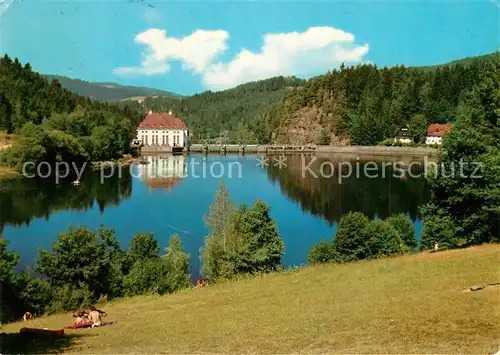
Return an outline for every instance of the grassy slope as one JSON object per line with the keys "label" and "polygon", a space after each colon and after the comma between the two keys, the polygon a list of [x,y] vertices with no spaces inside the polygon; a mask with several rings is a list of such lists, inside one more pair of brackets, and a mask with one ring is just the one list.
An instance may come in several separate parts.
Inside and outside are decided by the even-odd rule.
{"label": "grassy slope", "polygon": [[[480,283],[500,282],[499,267],[500,245],[488,245],[467,249],[340,265],[315,266],[288,273],[271,275],[186,291],[164,297],[146,296],[123,300],[102,306],[117,324],[101,328],[67,331],[70,336],[64,344],[45,346],[42,351],[65,348],[64,352],[103,353],[185,353],[201,352],[224,353],[376,353],[494,353],[500,348],[500,287],[493,287],[475,292],[461,292],[461,289]],[[33,326],[56,328],[72,322],[70,315],[58,315],[32,321]],[[17,332],[23,323],[4,325],[4,332]]]}

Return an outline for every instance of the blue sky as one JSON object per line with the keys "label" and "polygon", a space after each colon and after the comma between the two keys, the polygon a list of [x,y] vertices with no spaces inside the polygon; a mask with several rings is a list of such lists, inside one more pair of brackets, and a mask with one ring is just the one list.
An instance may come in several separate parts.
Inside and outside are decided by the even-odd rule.
{"label": "blue sky", "polygon": [[464,57],[489,53],[498,49],[500,32],[499,23],[500,6],[497,0],[429,2],[335,1],[312,2],[272,1],[229,2],[213,1],[196,2],[186,1],[143,1],[119,0],[102,2],[70,1],[0,0],[0,52],[30,63],[36,71],[79,78],[90,81],[100,81],[156,87],[184,94],[191,94],[209,89],[220,90],[248,81],[276,75],[297,75],[303,77],[319,74],[336,67],[343,61],[353,64],[367,62],[383,65],[425,65],[441,63]]}

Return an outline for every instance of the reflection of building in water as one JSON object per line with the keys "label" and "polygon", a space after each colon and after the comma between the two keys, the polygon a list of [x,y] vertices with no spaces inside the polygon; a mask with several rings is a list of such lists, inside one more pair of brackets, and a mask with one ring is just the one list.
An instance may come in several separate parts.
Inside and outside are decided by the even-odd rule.
{"label": "reflection of building in water", "polygon": [[187,163],[183,155],[170,155],[162,156],[159,155],[155,156],[150,156],[142,157],[149,163],[147,164],[137,166],[138,170],[138,177],[150,188],[171,190],[176,185],[187,175]]}

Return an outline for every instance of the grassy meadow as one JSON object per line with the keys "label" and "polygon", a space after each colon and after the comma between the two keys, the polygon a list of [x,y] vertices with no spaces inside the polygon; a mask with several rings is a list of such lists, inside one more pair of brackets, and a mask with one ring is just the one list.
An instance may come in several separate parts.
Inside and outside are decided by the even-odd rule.
{"label": "grassy meadow", "polygon": [[[3,352],[122,353],[387,353],[494,353],[500,349],[500,287],[489,287],[475,292],[462,290],[474,285],[500,282],[500,244],[457,250],[413,255],[341,265],[323,265],[214,285],[199,289],[192,289],[166,296],[142,296],[100,305],[109,314],[106,320],[117,322],[107,327],[66,331],[66,335],[63,339],[42,341],[25,341],[16,334],[25,324],[21,322],[3,325]],[[60,328],[73,322],[70,313],[36,319],[27,323],[33,327]]]}

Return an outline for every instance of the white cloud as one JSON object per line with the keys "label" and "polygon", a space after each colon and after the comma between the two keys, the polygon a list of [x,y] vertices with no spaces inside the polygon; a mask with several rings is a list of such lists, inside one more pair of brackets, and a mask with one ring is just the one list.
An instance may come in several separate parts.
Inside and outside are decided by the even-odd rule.
{"label": "white cloud", "polygon": [[143,54],[143,59],[139,67],[119,67],[114,70],[114,73],[120,75],[134,74],[153,75],[167,73],[170,69],[169,61],[177,61],[181,62],[185,70],[192,70],[196,73],[202,73],[213,61],[217,55],[227,49],[226,41],[230,35],[225,31],[219,30],[210,31],[206,30],[198,30],[188,36],[181,38],[168,37],[165,30],[155,29],[150,29],[135,36],[135,42],[146,46],[146,50]]}
{"label": "white cloud", "polygon": [[323,72],[336,67],[342,62],[350,64],[365,62],[364,56],[369,52],[369,44],[360,45],[356,44],[354,35],[332,27],[312,27],[304,32],[295,32],[268,34],[263,36],[263,43],[259,52],[253,52],[247,49],[243,49],[231,60],[227,62],[214,62],[217,56],[227,49],[228,32],[221,30],[197,30],[190,35],[182,38],[168,37],[166,31],[158,29],[150,29],[137,35],[134,41],[146,46],[140,66],[136,67],[119,67],[114,70],[114,74],[123,75],[131,74],[140,75],[155,75],[169,72],[171,68],[169,63],[173,61],[181,62],[184,70],[189,70],[201,75],[203,85],[212,89],[226,89],[250,81],[263,79],[278,75],[289,75],[306,76]]}
{"label": "white cloud", "polygon": [[205,86],[215,89],[223,89],[236,86],[245,82],[262,79],[277,75],[309,75],[315,73],[320,73],[338,66],[341,62],[352,63],[361,62],[363,58],[368,52],[369,48],[368,44],[360,46],[354,43],[354,35],[331,27],[312,27],[301,33],[296,32],[273,34],[266,34],[260,51],[256,53],[243,49],[234,59],[227,63],[218,62],[212,65],[203,73],[203,82]]}

